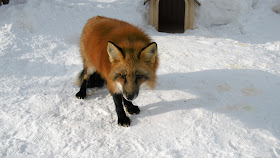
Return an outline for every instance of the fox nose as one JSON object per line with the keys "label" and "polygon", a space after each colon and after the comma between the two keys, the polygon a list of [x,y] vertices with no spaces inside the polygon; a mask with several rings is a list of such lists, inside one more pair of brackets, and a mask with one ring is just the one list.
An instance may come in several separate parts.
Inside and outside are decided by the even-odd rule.
{"label": "fox nose", "polygon": [[136,98],[133,97],[135,96],[133,95],[127,95],[127,100],[131,100],[130,101]]}
{"label": "fox nose", "polygon": [[135,93],[133,94],[125,94],[124,97],[126,99],[129,101],[132,101],[137,98],[138,94],[139,93]]}
{"label": "fox nose", "polygon": [[132,92],[133,93],[128,93],[124,91],[123,95],[126,100],[131,101],[132,101],[138,97],[138,91]]}

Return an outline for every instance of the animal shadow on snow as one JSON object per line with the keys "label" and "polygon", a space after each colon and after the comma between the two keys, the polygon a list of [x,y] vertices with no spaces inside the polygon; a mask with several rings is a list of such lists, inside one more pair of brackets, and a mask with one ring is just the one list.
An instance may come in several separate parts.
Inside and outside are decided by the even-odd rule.
{"label": "animal shadow on snow", "polygon": [[142,113],[138,117],[148,117],[179,110],[190,110],[198,108],[202,108],[215,113],[222,113],[239,120],[250,128],[261,128],[270,130],[274,135],[280,138],[280,126],[279,122],[280,116],[278,113],[280,110],[280,96],[280,77],[267,72],[256,70],[210,70],[206,71],[186,73],[173,73],[158,76],[158,86],[155,92],[162,101],[155,103],[141,106],[140,108]]}

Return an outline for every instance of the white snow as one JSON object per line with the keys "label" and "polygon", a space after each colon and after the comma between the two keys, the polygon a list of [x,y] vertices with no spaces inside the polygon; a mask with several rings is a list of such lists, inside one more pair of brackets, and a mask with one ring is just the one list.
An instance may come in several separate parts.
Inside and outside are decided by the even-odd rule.
{"label": "white snow", "polygon": [[[195,30],[189,30],[182,34],[159,33],[152,26],[148,25],[148,5],[143,6],[143,0],[52,0],[48,1],[38,0],[11,0],[9,4],[0,6],[0,157],[18,158],[25,157],[126,157],[150,158],[171,157],[177,158],[186,157],[280,157],[280,14],[276,14],[272,9],[280,1],[272,0],[234,0],[230,1],[218,0],[200,0],[202,6],[196,9]],[[77,99],[75,95],[79,88],[73,84],[78,73],[83,68],[79,53],[79,37],[86,20],[97,15],[102,15],[127,21],[142,28],[146,32],[158,43],[160,60],[160,66],[158,72],[158,83],[155,90],[142,89],[139,96],[134,103],[140,107],[140,114],[130,116],[132,123],[131,127],[126,128],[118,126],[113,100],[106,88],[88,90],[89,97],[84,100]]]}

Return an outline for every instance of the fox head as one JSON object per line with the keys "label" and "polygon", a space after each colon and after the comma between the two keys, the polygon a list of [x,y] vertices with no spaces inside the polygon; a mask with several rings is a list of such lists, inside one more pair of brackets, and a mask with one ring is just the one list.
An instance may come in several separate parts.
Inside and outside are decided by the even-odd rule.
{"label": "fox head", "polygon": [[138,96],[140,87],[144,82],[153,89],[156,81],[156,71],[158,63],[157,50],[157,43],[153,42],[145,46],[141,43],[128,46],[127,47],[123,46],[120,47],[113,43],[109,41],[107,44],[107,51],[111,65],[111,71],[109,77],[110,81],[106,85],[110,84],[109,86],[113,87],[113,93],[122,93],[125,98],[130,101],[134,100]]}

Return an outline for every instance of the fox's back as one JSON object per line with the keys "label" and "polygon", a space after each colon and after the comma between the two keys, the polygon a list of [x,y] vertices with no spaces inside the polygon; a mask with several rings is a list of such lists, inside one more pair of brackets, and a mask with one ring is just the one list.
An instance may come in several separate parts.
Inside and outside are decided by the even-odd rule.
{"label": "fox's back", "polygon": [[151,42],[151,39],[142,31],[138,28],[134,26],[123,21],[118,20],[99,16],[89,19],[83,30],[81,38],[81,49],[82,55],[86,58],[88,63],[93,65],[100,74],[106,79],[110,71],[111,65],[107,51],[107,42],[112,41],[121,48],[126,49],[134,49],[134,52],[139,52],[147,45]]}

